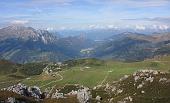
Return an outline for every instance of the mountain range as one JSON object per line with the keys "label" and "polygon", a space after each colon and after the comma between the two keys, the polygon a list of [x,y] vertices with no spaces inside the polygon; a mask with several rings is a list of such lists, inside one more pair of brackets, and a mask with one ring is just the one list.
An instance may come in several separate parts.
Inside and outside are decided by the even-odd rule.
{"label": "mountain range", "polygon": [[1,59],[5,59],[20,63],[32,62],[39,61],[59,61],[76,58],[76,57],[80,57],[80,50],[89,46],[91,46],[91,44],[88,45],[88,43],[93,43],[89,40],[87,39],[82,36],[78,36],[72,37],[61,38],[56,35],[54,35],[45,30],[37,30],[30,27],[26,27],[13,25],[5,28],[0,29],[0,57]]}
{"label": "mountain range", "polygon": [[110,36],[111,37],[98,41],[94,41],[96,40],[89,39],[83,35],[74,36],[62,37],[59,35],[48,32],[50,31],[44,30],[37,30],[31,27],[26,27],[18,25],[13,25],[0,29],[0,58],[8,60],[19,63],[35,62],[42,61],[63,61],[71,59],[91,57],[89,58],[112,59],[127,61],[137,61],[144,60],[147,58],[151,58],[158,55],[166,55],[170,53],[170,33],[155,33],[152,35],[147,35],[139,33],[133,32],[125,32]]}
{"label": "mountain range", "polygon": [[151,58],[158,55],[168,55],[170,52],[169,53],[170,44],[169,46],[170,40],[170,33],[164,33],[152,35],[147,35],[136,33],[129,32],[125,32],[117,35],[115,35],[105,40],[102,44],[98,46],[94,49],[96,51],[92,54],[96,56],[95,57],[111,59],[116,59],[128,61],[134,61],[143,60],[147,58]]}
{"label": "mountain range", "polygon": [[73,36],[82,34],[86,36],[87,38],[95,40],[101,40],[117,34],[120,34],[124,32],[131,32],[135,33],[134,32],[143,34],[152,35],[159,33],[161,33],[170,32],[170,28],[167,28],[163,26],[156,26],[155,28],[151,27],[153,26],[149,27],[142,26],[129,28],[124,27],[126,28],[122,28],[114,27],[113,25],[109,25],[112,27],[98,28],[93,27],[95,28],[82,29],[76,30],[78,29],[72,29],[56,30],[49,31],[51,32],[60,34],[60,35],[65,37],[68,36]]}

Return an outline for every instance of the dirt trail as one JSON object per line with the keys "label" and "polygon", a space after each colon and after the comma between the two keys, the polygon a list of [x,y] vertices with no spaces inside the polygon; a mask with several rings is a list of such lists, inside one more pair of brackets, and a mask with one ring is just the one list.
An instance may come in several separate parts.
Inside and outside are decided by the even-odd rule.
{"label": "dirt trail", "polygon": [[62,80],[63,80],[63,76],[58,73],[55,74],[57,75],[61,78],[59,80],[55,80],[50,82],[46,84],[41,86],[40,88],[42,88],[56,82],[58,82]]}
{"label": "dirt trail", "polygon": [[108,71],[107,75],[105,77],[100,84],[101,85],[105,82],[111,72],[114,72],[112,71]]}

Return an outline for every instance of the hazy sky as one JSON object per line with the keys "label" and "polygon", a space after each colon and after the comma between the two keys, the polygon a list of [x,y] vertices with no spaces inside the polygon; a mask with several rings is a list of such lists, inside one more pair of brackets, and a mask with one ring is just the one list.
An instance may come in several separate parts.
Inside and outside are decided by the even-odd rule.
{"label": "hazy sky", "polygon": [[131,27],[135,27],[140,29],[144,29],[147,27],[151,27],[168,28],[170,25],[170,0],[0,0],[0,27],[12,24],[22,24],[39,28],[53,28],[58,29],[79,28],[77,29],[86,28],[110,28]]}

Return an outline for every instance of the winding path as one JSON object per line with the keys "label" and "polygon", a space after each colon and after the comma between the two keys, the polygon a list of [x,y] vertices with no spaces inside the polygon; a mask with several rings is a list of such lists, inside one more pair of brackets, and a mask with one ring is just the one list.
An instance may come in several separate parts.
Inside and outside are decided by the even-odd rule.
{"label": "winding path", "polygon": [[50,82],[46,84],[41,86],[40,88],[42,88],[56,82],[58,82],[62,80],[63,80],[63,76],[58,73],[55,74],[57,75],[61,78],[59,80],[55,80]]}
{"label": "winding path", "polygon": [[108,71],[107,75],[105,77],[100,84],[101,85],[105,82],[109,75],[109,73],[114,72],[112,71]]}

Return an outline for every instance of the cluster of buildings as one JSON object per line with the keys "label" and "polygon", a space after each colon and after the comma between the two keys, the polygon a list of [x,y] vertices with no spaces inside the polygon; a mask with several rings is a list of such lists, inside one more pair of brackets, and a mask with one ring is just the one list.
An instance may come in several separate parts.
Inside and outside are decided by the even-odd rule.
{"label": "cluster of buildings", "polygon": [[53,72],[57,72],[62,70],[63,68],[64,67],[68,65],[61,62],[56,62],[58,63],[52,63],[47,65],[43,70],[44,73],[48,74],[52,74]]}

